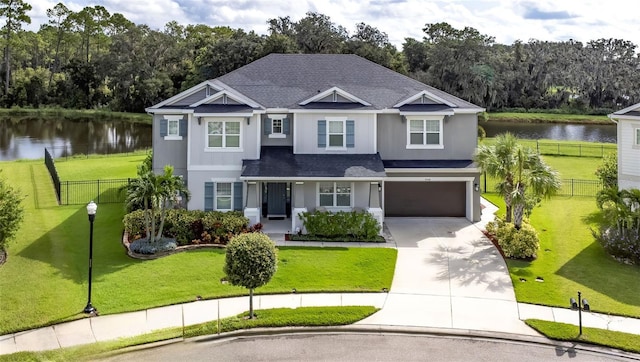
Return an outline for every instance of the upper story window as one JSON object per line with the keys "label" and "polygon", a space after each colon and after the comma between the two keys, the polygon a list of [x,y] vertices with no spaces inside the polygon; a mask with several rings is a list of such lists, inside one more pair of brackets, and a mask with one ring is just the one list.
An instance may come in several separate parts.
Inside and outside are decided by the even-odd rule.
{"label": "upper story window", "polygon": [[270,138],[286,138],[290,131],[290,121],[285,114],[271,114],[263,121],[264,135]]}
{"label": "upper story window", "polygon": [[443,123],[442,118],[438,119],[431,118],[411,117],[407,117],[407,149],[432,148],[444,148],[443,141]]}
{"label": "upper story window", "polygon": [[165,115],[160,121],[160,136],[165,140],[182,140],[183,136],[186,136],[187,130],[187,123],[182,115],[178,116],[174,115]]}
{"label": "upper story window", "polygon": [[283,133],[282,124],[282,119],[273,119],[272,122],[272,134],[281,134]]}
{"label": "upper story window", "polygon": [[177,119],[168,119],[168,125],[167,136],[179,136],[179,120]]}
{"label": "upper story window", "polygon": [[318,120],[318,148],[335,149],[343,149],[355,147],[355,122],[342,117],[327,117],[326,120]]}
{"label": "upper story window", "polygon": [[328,120],[328,131],[327,135],[328,141],[328,147],[336,147],[345,148],[345,121],[341,120]]}
{"label": "upper story window", "polygon": [[207,124],[207,147],[225,149],[230,148],[235,149],[240,148],[241,128],[241,121],[209,121]]}
{"label": "upper story window", "polygon": [[635,129],[635,140],[634,145],[636,146],[640,146],[640,127],[636,128]]}

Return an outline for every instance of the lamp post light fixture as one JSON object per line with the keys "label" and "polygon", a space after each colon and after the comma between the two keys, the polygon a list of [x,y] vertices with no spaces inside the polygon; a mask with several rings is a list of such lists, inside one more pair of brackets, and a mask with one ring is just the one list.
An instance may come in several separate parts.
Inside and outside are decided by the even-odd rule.
{"label": "lamp post light fixture", "polygon": [[89,253],[89,262],[88,285],[88,300],[83,312],[87,314],[93,314],[97,313],[97,309],[93,307],[91,302],[92,280],[92,269],[93,235],[93,224],[95,219],[95,215],[97,210],[97,205],[92,201],[86,206],[89,221],[90,225]]}
{"label": "lamp post light fixture", "polygon": [[582,312],[583,310],[589,312],[590,310],[590,306],[587,300],[588,299],[584,299],[581,297],[581,293],[582,292],[578,291],[578,298],[577,303],[574,298],[570,298],[570,302],[572,310],[578,310],[579,320],[579,335],[582,335]]}

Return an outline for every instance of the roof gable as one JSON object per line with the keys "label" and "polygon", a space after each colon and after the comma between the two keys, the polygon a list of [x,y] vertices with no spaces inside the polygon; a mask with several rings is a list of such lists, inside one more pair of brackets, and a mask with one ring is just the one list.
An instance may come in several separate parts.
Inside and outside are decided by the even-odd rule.
{"label": "roof gable", "polygon": [[638,103],[631,106],[618,111],[608,115],[609,118],[616,119],[621,119],[640,120],[640,103]]}
{"label": "roof gable", "polygon": [[248,98],[243,96],[239,94],[234,93],[228,90],[222,90],[218,92],[188,106],[193,107],[197,107],[203,105],[245,105],[254,108],[260,108],[260,105],[254,102]]}
{"label": "roof gable", "polygon": [[420,104],[444,104],[450,107],[457,107],[454,103],[446,100],[426,90],[424,90],[394,105],[393,107],[396,108],[411,104],[415,105]]}
{"label": "roof gable", "polygon": [[172,97],[165,100],[149,108],[152,109],[159,108],[172,105],[179,106],[185,106],[190,104],[197,100],[206,98],[208,96],[212,93],[222,90],[220,87],[215,86],[212,82],[207,80],[207,81],[202,82],[195,86]]}
{"label": "roof gable", "polygon": [[343,90],[337,87],[332,87],[328,89],[302,101],[298,104],[303,106],[313,102],[339,102],[344,103],[348,102],[355,103],[359,103],[365,106],[370,106],[371,104],[363,100],[358,97]]}

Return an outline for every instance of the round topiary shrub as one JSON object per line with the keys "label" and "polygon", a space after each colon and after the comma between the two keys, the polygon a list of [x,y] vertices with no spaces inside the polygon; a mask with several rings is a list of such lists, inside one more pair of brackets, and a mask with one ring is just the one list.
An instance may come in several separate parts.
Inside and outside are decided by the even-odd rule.
{"label": "round topiary shrub", "polygon": [[524,222],[519,230],[515,228],[514,224],[499,220],[491,226],[487,226],[488,231],[495,235],[501,248],[506,257],[518,259],[527,259],[536,258],[539,245],[539,239],[536,230],[529,224]]}

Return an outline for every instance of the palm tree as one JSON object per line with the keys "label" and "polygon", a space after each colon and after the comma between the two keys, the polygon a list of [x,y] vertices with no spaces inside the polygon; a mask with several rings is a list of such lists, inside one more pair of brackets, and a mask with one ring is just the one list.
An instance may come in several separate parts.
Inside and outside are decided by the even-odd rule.
{"label": "palm tree", "polygon": [[510,133],[507,133],[496,136],[495,143],[489,146],[485,145],[478,147],[474,160],[480,169],[488,175],[499,180],[496,188],[500,195],[504,197],[506,211],[505,222],[511,222],[512,218],[512,197],[514,189],[514,174],[516,170],[516,164],[514,156],[518,147],[517,138]]}
{"label": "palm tree", "polygon": [[505,222],[513,222],[517,230],[521,227],[525,211],[530,208],[542,198],[550,197],[560,189],[560,182],[557,172],[551,169],[536,152],[530,148],[521,146],[515,136],[508,132],[496,136],[495,143],[489,146],[480,146],[477,151],[474,160],[480,169],[488,175],[498,179],[499,181],[496,186],[497,191],[504,197],[506,211]]}
{"label": "palm tree", "polygon": [[520,229],[521,227],[526,207],[532,203],[528,200],[538,200],[551,197],[560,189],[561,185],[558,173],[546,164],[538,154],[530,148],[526,147],[518,147],[516,151],[516,172],[514,182],[514,189],[512,195],[512,201],[514,217],[514,225],[516,229]]}
{"label": "palm tree", "polygon": [[[175,204],[177,195],[182,194],[189,200],[190,194],[181,176],[173,175],[173,167],[169,165],[165,166],[163,174],[157,174],[153,172],[151,164],[151,155],[149,155],[138,168],[138,177],[129,183],[125,188],[127,194],[126,199],[126,203],[128,208],[142,205],[144,214],[146,239],[152,242],[161,239],[166,215],[166,210],[168,206]],[[158,217],[160,218],[158,227],[156,229],[156,224]]]}

